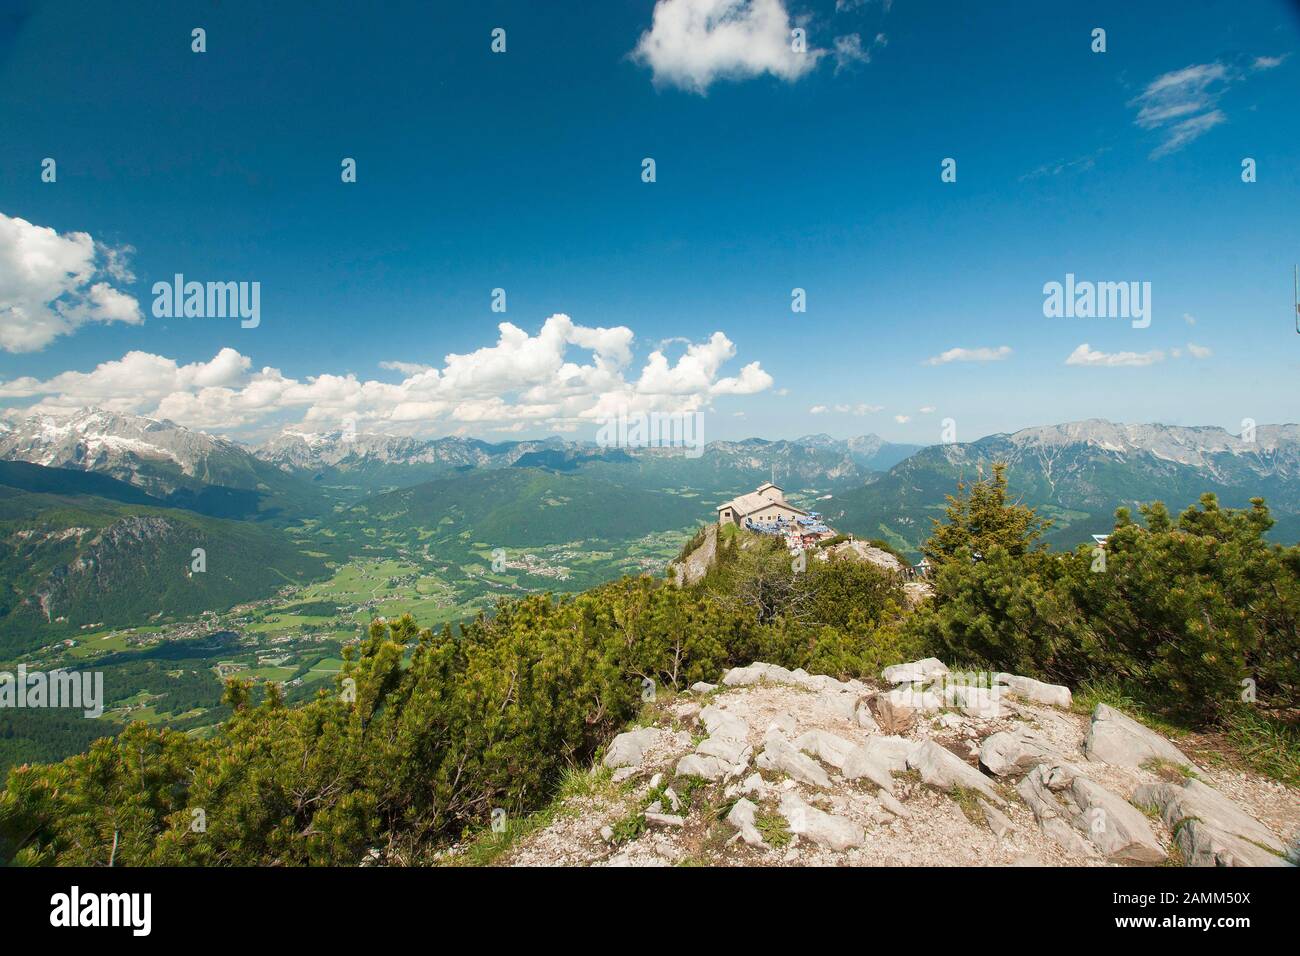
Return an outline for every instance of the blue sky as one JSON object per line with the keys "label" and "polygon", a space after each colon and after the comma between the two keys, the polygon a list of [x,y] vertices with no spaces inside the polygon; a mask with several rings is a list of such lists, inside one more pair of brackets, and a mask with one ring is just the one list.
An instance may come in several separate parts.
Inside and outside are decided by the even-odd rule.
{"label": "blue sky", "polygon": [[[0,401],[12,417],[33,407],[61,413],[88,401],[252,438],[291,422],[322,428],[351,415],[363,429],[492,437],[594,433],[593,414],[619,407],[706,410],[706,438],[877,433],[894,441],[937,442],[942,418],[955,419],[959,438],[1086,417],[1188,424],[1295,421],[1300,344],[1291,315],[1291,268],[1300,256],[1300,183],[1295,136],[1300,126],[1300,18],[1290,2],[1147,4],[950,3],[920,0],[752,0],[624,0],[602,4],[385,3],[383,15],[334,2],[19,3],[0,25]],[[261,324],[246,330],[229,318],[154,318],[152,284],[180,272],[189,280],[260,282]],[[1152,283],[1151,327],[1113,318],[1045,318],[1042,286],[1066,277]],[[340,182],[342,158],[357,159],[357,183]],[[809,52],[793,54],[787,36],[804,28]],[[207,30],[207,52],[191,52],[191,28]],[[492,289],[506,289],[506,314],[491,311]],[[807,312],[791,312],[793,288],[806,289]],[[41,182],[43,158],[57,160],[57,181]],[[946,157],[957,160],[957,182],[940,181]],[[495,27],[506,30],[506,53],[489,49]],[[1255,159],[1257,182],[1242,183],[1243,158]],[[1106,29],[1106,52],[1091,51],[1093,28]],[[655,158],[656,182],[642,182],[643,158]],[[956,348],[961,359],[925,364]]]}

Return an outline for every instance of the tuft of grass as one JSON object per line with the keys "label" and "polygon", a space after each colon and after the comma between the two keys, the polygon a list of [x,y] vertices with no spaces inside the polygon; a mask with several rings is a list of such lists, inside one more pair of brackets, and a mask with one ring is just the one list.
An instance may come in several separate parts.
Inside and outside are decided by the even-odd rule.
{"label": "tuft of grass", "polygon": [[507,816],[504,829],[500,831],[485,829],[472,836],[462,852],[444,859],[445,865],[485,867],[494,865],[520,840],[530,834],[546,827],[556,818],[555,804],[538,812],[518,817]]}
{"label": "tuft of grass", "polygon": [[980,794],[974,789],[955,785],[949,792],[949,797],[955,801],[969,822],[976,826],[983,827],[988,825],[980,803]]}
{"label": "tuft of grass", "polygon": [[1188,733],[1187,728],[1170,722],[1134,696],[1134,691],[1120,681],[1092,679],[1082,683],[1073,696],[1073,711],[1090,715],[1098,703],[1104,703],[1122,712],[1127,716],[1168,737],[1182,737]]}
{"label": "tuft of grass", "polygon": [[1249,707],[1243,707],[1232,712],[1225,719],[1226,736],[1252,770],[1292,787],[1300,787],[1300,728]]}
{"label": "tuft of grass", "polygon": [[1196,776],[1195,770],[1190,766],[1163,758],[1152,758],[1143,762],[1141,766],[1167,782],[1179,783]]}
{"label": "tuft of grass", "polygon": [[571,801],[582,799],[601,798],[615,801],[619,799],[620,787],[612,782],[612,771],[602,765],[598,764],[590,769],[575,767],[566,768],[551,802],[540,810],[524,815],[506,817],[504,829],[497,831],[486,828],[470,834],[463,850],[459,853],[446,858],[445,864],[461,866],[490,866],[496,863],[523,838],[552,824],[557,818],[582,812],[578,807],[570,805]]}
{"label": "tuft of grass", "polygon": [[784,817],[777,813],[757,813],[755,817],[755,825],[765,842],[770,846],[777,848],[783,848],[791,842],[792,834]]}

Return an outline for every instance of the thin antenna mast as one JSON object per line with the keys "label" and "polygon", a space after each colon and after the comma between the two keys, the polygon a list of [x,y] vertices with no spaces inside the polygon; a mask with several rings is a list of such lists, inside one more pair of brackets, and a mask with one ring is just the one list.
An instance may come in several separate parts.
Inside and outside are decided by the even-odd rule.
{"label": "thin antenna mast", "polygon": [[1300,334],[1300,263],[1295,266],[1294,286],[1296,329],[1297,333]]}

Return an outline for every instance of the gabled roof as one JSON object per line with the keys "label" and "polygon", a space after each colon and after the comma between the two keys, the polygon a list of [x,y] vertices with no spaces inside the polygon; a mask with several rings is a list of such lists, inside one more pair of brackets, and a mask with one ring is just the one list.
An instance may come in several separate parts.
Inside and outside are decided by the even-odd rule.
{"label": "gabled roof", "polygon": [[768,507],[782,507],[800,515],[806,515],[806,512],[782,500],[774,500],[763,496],[757,491],[742,495],[719,506],[718,510],[730,507],[737,515],[742,517]]}

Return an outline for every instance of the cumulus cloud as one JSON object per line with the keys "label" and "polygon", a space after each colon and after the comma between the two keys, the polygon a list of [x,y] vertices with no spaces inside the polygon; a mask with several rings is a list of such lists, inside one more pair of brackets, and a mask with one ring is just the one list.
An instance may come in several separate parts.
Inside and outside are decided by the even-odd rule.
{"label": "cumulus cloud", "polygon": [[1204,359],[1209,357],[1213,354],[1212,349],[1192,343],[1188,343],[1187,348],[1190,354],[1195,358],[1200,359]]}
{"label": "cumulus cloud", "polygon": [[827,52],[810,46],[803,52],[796,52],[792,40],[793,24],[782,0],[658,0],[654,7],[651,29],[643,33],[631,56],[651,69],[655,83],[673,85],[702,95],[718,79],[747,79],[767,73],[786,81],[795,81],[813,69]]}
{"label": "cumulus cloud", "polygon": [[1091,348],[1085,343],[1078,346],[1066,360],[1066,365],[1077,366],[1112,367],[1137,367],[1148,366],[1164,360],[1165,356],[1163,352],[1158,350],[1142,353],[1128,352],[1106,353]]}
{"label": "cumulus cloud", "polygon": [[114,248],[97,243],[85,231],[60,234],[53,229],[0,213],[0,348],[10,352],[32,352],[43,348],[57,337],[70,334],[84,324],[120,322],[139,325],[144,319],[137,300],[111,283],[133,281],[128,262],[130,247]]}
{"label": "cumulus cloud", "polygon": [[716,396],[753,394],[771,387],[773,378],[754,361],[732,376],[723,375],[723,366],[737,355],[734,344],[720,331],[701,343],[691,343],[675,361],[655,349],[639,370],[633,369],[632,330],[625,327],[601,328],[578,325],[563,313],[549,317],[535,336],[509,323],[500,323],[496,343],[465,354],[448,354],[440,367],[405,362],[381,364],[406,376],[397,384],[328,373],[297,380],[272,367],[255,368],[250,358],[226,347],[209,361],[184,365],[164,356],[135,351],[86,372],[69,371],[41,381],[28,376],[0,383],[0,400],[33,402],[8,414],[32,412],[67,413],[91,404],[122,412],[168,418],[185,425],[212,430],[237,430],[266,424],[291,416],[310,427],[332,427],[349,418],[362,427],[412,434],[444,433],[461,425],[484,429],[538,426],[564,431],[611,416],[641,412],[694,412],[709,407]]}
{"label": "cumulus cloud", "polygon": [[401,361],[380,361],[379,367],[386,370],[396,371],[404,374],[408,376],[431,370],[433,366],[417,363]]}
{"label": "cumulus cloud", "polygon": [[896,422],[899,424],[905,424],[911,420],[910,416],[902,414],[898,414],[894,416],[895,423]]}
{"label": "cumulus cloud", "polygon": [[990,347],[982,347],[971,349],[958,347],[949,349],[939,354],[926,359],[923,364],[930,366],[934,366],[946,364],[953,362],[987,362],[1003,360],[1012,354],[1012,349],[1005,345],[994,348]]}

